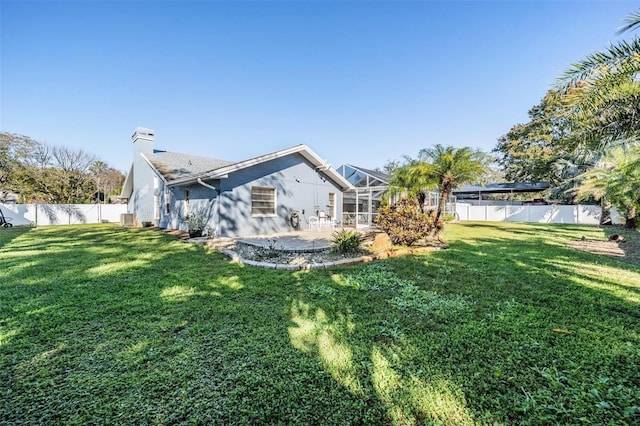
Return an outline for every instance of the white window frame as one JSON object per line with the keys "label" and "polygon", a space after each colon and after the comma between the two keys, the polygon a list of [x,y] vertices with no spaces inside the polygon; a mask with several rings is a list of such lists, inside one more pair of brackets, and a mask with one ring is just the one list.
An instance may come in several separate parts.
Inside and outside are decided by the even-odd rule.
{"label": "white window frame", "polygon": [[333,192],[329,192],[328,197],[328,214],[331,218],[335,220],[336,218],[336,193]]}
{"label": "white window frame", "polygon": [[[255,186],[251,186],[251,208],[251,217],[273,217],[277,216],[277,191],[275,187]],[[254,212],[254,208],[258,208],[254,204],[254,202],[260,202],[258,201],[266,202],[270,202],[273,204],[272,208],[270,212]],[[262,194],[272,194],[272,200],[255,200],[253,196],[258,194],[254,194],[254,190],[263,191]],[[270,191],[266,192],[265,190]]]}

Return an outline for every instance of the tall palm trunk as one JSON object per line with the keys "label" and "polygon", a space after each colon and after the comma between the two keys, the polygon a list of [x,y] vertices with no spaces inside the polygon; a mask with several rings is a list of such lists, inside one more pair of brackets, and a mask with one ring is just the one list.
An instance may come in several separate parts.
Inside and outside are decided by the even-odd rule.
{"label": "tall palm trunk", "polygon": [[419,211],[422,213],[424,213],[424,206],[426,199],[426,194],[424,191],[420,191],[417,196],[417,200]]}
{"label": "tall palm trunk", "polygon": [[446,203],[450,196],[453,188],[451,180],[446,177],[441,184],[440,191],[440,195],[435,217],[434,220],[435,225],[433,228],[433,235],[436,236],[441,232],[442,228],[439,224],[441,219],[444,215]]}

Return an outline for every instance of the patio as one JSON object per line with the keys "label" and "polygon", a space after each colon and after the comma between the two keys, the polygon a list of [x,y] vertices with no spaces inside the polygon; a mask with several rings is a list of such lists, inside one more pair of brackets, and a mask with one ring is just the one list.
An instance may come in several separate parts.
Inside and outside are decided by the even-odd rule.
{"label": "patio", "polygon": [[237,238],[235,242],[266,248],[272,248],[283,251],[302,252],[309,252],[326,250],[330,248],[333,230],[311,230],[309,231],[302,231],[254,236]]}

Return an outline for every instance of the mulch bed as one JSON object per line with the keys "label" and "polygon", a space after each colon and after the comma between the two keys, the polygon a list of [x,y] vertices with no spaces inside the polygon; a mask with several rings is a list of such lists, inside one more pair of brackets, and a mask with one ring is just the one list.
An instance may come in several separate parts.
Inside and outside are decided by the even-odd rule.
{"label": "mulch bed", "polygon": [[603,255],[615,258],[635,265],[640,266],[640,233],[636,230],[626,229],[619,227],[606,228],[608,237],[615,234],[621,235],[624,239],[620,242],[616,241],[602,240],[592,240],[588,239],[572,241],[568,245],[573,248],[591,253]]}

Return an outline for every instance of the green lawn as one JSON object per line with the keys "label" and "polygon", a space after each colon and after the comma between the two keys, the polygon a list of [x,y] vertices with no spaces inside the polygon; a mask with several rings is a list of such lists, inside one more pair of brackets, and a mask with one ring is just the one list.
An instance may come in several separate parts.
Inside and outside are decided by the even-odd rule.
{"label": "green lawn", "polygon": [[327,425],[378,424],[408,425],[421,424],[640,424],[640,267],[568,248],[565,243],[580,237],[606,239],[605,231],[589,227],[492,223],[446,225],[450,249],[342,268],[294,272],[264,270],[235,264],[203,246],[183,243],[166,234],[146,229],[131,230],[110,225],[0,229],[0,424],[318,424]]}

